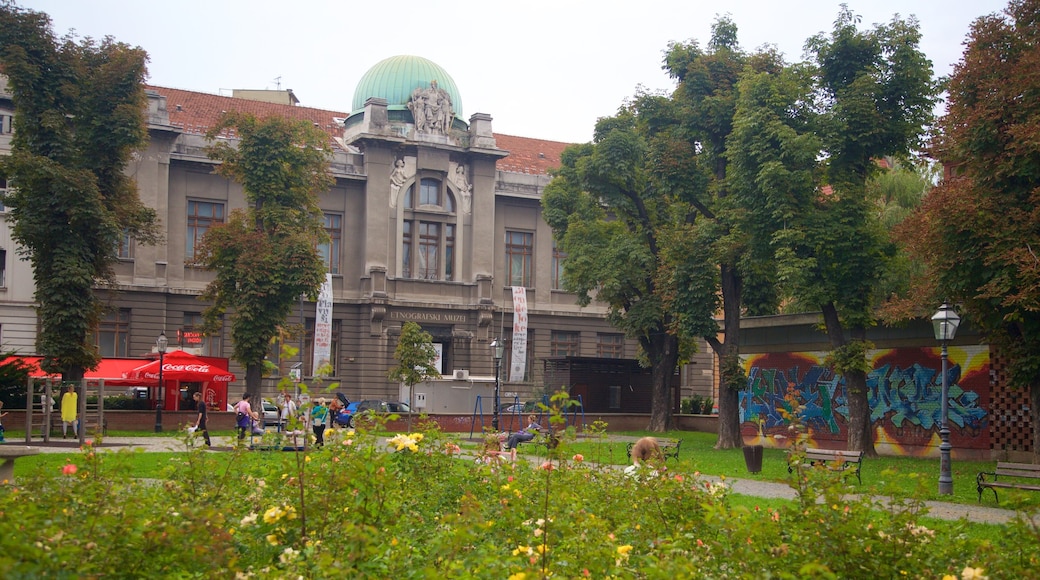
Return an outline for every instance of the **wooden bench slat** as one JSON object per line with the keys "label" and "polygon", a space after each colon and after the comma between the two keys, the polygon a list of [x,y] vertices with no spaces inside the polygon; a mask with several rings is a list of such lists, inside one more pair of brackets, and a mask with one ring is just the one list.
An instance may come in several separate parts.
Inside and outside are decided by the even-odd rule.
{"label": "wooden bench slat", "polygon": [[[805,448],[805,460],[815,467],[816,462],[822,462],[830,469],[837,471],[843,471],[849,469],[853,469],[859,483],[862,484],[860,466],[861,466],[863,455],[862,451],[835,450],[831,449],[811,448]],[[789,464],[788,469],[789,472],[793,471],[793,467]],[[828,464],[837,464],[835,467]]]}
{"label": "wooden bench slat", "polygon": [[[1040,485],[1030,482],[1008,481],[998,481],[999,476],[1035,480],[1040,479],[1040,465],[1020,463],[998,462],[993,472],[979,472],[976,479],[977,483],[978,501],[981,502],[981,498],[985,489],[991,489],[994,494],[995,501],[999,502],[996,488],[1011,489],[1018,489],[1028,491],[1040,491]],[[986,477],[991,475],[992,479],[987,481]]]}

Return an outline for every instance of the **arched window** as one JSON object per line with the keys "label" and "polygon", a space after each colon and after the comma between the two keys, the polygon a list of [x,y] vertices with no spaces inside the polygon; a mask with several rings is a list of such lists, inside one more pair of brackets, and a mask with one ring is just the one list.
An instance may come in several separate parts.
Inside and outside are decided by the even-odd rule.
{"label": "arched window", "polygon": [[443,182],[432,178],[422,178],[418,183],[418,194],[414,183],[405,193],[401,229],[401,277],[428,280],[453,280],[455,273],[456,206],[454,198]]}

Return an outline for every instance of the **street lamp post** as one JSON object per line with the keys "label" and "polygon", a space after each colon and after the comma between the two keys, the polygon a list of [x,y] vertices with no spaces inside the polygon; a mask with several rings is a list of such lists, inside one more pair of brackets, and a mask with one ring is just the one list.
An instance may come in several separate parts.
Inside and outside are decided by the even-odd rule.
{"label": "street lamp post", "polygon": [[961,319],[949,304],[944,302],[939,309],[931,318],[936,339],[941,343],[941,393],[940,458],[940,473],[938,483],[938,492],[942,495],[953,495],[953,483],[951,469],[951,454],[950,433],[948,425],[948,380],[947,376],[948,356],[947,343],[954,338]]}
{"label": "street lamp post", "polygon": [[489,345],[493,350],[493,355],[495,363],[495,377],[494,400],[494,405],[492,421],[492,426],[495,432],[498,432],[499,428],[500,389],[500,379],[501,363],[503,356],[504,346],[499,339],[495,339]]}
{"label": "street lamp post", "polygon": [[159,371],[157,401],[155,423],[155,432],[159,433],[163,431],[162,422],[162,416],[163,392],[164,388],[163,379],[163,373],[164,355],[167,349],[168,344],[168,340],[163,330],[156,341],[156,348],[159,355]]}

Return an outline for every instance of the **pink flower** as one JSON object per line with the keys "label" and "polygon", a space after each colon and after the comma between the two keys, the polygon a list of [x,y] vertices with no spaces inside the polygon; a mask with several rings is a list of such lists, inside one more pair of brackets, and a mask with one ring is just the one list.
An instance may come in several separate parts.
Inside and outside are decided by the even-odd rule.
{"label": "pink flower", "polygon": [[575,454],[573,457],[573,461],[581,463],[584,459],[584,458],[582,454]]}
{"label": "pink flower", "polygon": [[65,475],[74,475],[78,470],[77,465],[69,463],[65,465],[62,469],[62,473]]}
{"label": "pink flower", "polygon": [[511,474],[507,479],[508,482],[512,482],[514,479],[514,478]]}
{"label": "pink flower", "polygon": [[549,471],[553,470],[553,465],[551,461],[545,461],[539,468],[544,470]]}

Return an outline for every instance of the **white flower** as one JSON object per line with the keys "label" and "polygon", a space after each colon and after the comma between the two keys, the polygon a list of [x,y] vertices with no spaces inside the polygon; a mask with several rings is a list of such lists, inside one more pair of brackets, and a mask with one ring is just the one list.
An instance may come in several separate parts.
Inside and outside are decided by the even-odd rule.
{"label": "white flower", "polygon": [[250,525],[255,524],[258,518],[258,513],[251,513],[240,520],[240,527],[245,527]]}

